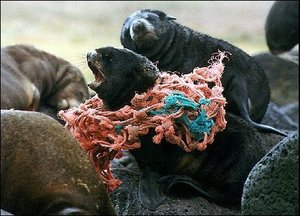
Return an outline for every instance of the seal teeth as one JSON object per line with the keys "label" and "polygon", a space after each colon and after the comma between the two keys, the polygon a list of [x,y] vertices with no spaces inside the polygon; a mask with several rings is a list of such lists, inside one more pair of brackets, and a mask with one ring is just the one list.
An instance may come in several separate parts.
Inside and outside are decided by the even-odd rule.
{"label": "seal teeth", "polygon": [[87,84],[89,88],[95,91],[100,85],[100,83],[98,82],[92,82]]}
{"label": "seal teeth", "polygon": [[98,62],[93,62],[89,60],[88,61],[88,65],[91,70],[93,73],[95,78],[95,82],[96,82],[100,83],[104,81],[105,77],[103,73],[99,64],[96,63]]}
{"label": "seal teeth", "polygon": [[98,70],[97,73],[94,73],[95,78],[96,82],[103,82],[105,78],[105,77],[101,70]]}
{"label": "seal teeth", "polygon": [[94,77],[95,77],[95,81],[92,82],[88,84],[88,87],[95,91],[97,87],[98,88],[101,85],[105,78],[104,74],[103,73],[100,69],[100,66],[99,68],[91,63],[92,62],[88,62],[88,65],[93,73]]}

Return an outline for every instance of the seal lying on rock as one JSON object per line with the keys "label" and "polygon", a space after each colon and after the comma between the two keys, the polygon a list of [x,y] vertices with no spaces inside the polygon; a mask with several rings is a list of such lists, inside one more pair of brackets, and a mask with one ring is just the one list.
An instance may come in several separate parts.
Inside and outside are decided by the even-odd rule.
{"label": "seal lying on rock", "polygon": [[37,110],[41,107],[45,107],[56,111],[69,108],[73,106],[77,106],[89,98],[88,88],[80,70],[66,61],[51,54],[38,49],[30,45],[13,45],[11,46],[1,47],[1,109],[9,109],[13,108],[19,110]]}
{"label": "seal lying on rock", "polygon": [[80,215],[116,215],[105,187],[101,182],[92,163],[88,160],[87,156],[69,131],[56,121],[42,113],[27,111],[1,110],[1,209],[9,212],[15,215],[52,215],[50,214],[65,215],[73,214]]}
{"label": "seal lying on rock", "polygon": [[264,72],[252,58],[240,49],[222,40],[216,39],[204,34],[196,32],[189,28],[179,24],[174,21],[175,18],[167,15],[163,12],[156,10],[145,9],[132,14],[124,21],[121,32],[121,42],[123,46],[145,56],[153,62],[158,62],[158,68],[163,71],[177,71],[181,73],[189,73],[196,67],[206,66],[212,54],[221,51],[227,51],[232,55],[229,61],[225,63],[225,70],[222,78],[222,82],[224,87],[224,95],[228,103],[225,109],[241,117],[247,121],[253,126],[259,130],[266,132],[271,132],[287,136],[286,134],[272,127],[256,123],[261,121],[266,111],[270,97],[270,91],[268,81]]}
{"label": "seal lying on rock", "polygon": [[[263,141],[258,132],[240,117],[227,113],[228,126],[224,131],[217,134],[214,143],[210,145],[203,151],[193,151],[188,153],[177,146],[169,144],[164,138],[159,145],[152,143],[153,131],[141,137],[141,148],[135,149],[130,151],[133,155],[142,171],[139,189],[139,197],[142,204],[149,209],[155,209],[163,200],[164,196],[162,190],[168,191],[176,185],[179,184],[189,185],[201,194],[208,199],[221,204],[239,204],[241,197],[243,185],[246,178],[251,169],[263,156],[265,152],[262,148]],[[155,65],[145,57],[130,50],[126,49],[118,49],[111,47],[104,47],[95,50],[87,54],[87,62],[95,77],[95,81],[87,85],[94,90],[103,101],[104,105],[108,108],[116,110],[129,103],[135,92],[142,92],[151,87],[156,79],[159,71]],[[158,179],[161,184],[156,184]]]}

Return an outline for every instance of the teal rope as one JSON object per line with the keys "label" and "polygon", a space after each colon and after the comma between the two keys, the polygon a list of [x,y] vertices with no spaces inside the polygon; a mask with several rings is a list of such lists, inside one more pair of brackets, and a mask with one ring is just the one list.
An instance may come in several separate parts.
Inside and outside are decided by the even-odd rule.
{"label": "teal rope", "polygon": [[124,126],[120,124],[119,125],[115,125],[115,131],[118,133],[116,134],[120,134],[122,129],[123,129]]}
{"label": "teal rope", "polygon": [[186,110],[197,110],[200,104],[198,104],[184,96],[184,94],[178,92],[174,92],[174,93],[166,97],[165,102],[165,107],[160,110],[155,111],[153,110],[149,111],[150,114],[153,115],[170,114],[175,113],[182,107]]}
{"label": "teal rope", "polygon": [[[194,111],[198,110],[201,105],[209,105],[211,100],[207,99],[201,98],[198,103],[195,102],[189,99],[183,94],[178,92],[174,92],[173,94],[166,97],[165,102],[165,107],[161,109],[156,111],[152,110],[149,112],[151,115],[155,115],[170,114],[177,112],[182,107],[186,110],[194,110]],[[209,134],[213,125],[214,125],[214,121],[211,119],[207,119],[207,115],[205,110],[200,110],[199,114],[198,115],[194,120],[190,120],[185,113],[178,120],[178,122],[183,124],[187,127],[194,138],[198,140],[198,141],[203,139],[203,134],[205,131],[208,135]]]}
{"label": "teal rope", "polygon": [[[179,92],[173,92],[173,94],[167,96],[165,100],[165,104],[164,108],[156,111],[151,109],[149,112],[150,115],[154,115],[171,114],[176,112],[182,107],[186,110],[194,110],[194,111],[198,110],[201,105],[207,105],[211,104],[209,99],[200,98],[199,103],[197,103],[189,99],[183,94]],[[200,110],[198,116],[194,120],[190,120],[185,112],[181,117],[176,121],[185,125],[189,130],[193,137],[199,141],[203,139],[203,134],[205,131],[208,135],[211,129],[215,122],[211,119],[207,119],[207,115],[205,110]],[[115,125],[115,129],[118,134],[120,133],[124,126],[122,125]]]}
{"label": "teal rope", "polygon": [[211,119],[207,119],[206,116],[206,111],[201,109],[199,114],[195,119],[191,121],[186,115],[183,115],[179,118],[180,122],[181,122],[186,125],[186,126],[195,139],[199,140],[198,141],[203,139],[203,134],[205,131],[208,135],[209,134],[211,129],[214,124],[214,121]]}

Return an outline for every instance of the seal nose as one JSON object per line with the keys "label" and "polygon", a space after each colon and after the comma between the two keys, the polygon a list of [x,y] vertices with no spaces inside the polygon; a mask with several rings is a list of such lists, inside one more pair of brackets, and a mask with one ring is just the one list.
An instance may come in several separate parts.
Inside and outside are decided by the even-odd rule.
{"label": "seal nose", "polygon": [[144,32],[148,31],[147,25],[147,21],[145,20],[139,19],[134,21],[133,21],[130,27],[130,35],[132,39],[134,39],[136,35],[137,36],[143,33]]}
{"label": "seal nose", "polygon": [[96,51],[97,50],[93,50],[93,51],[87,53],[87,61],[90,62],[95,62],[97,58],[97,54],[98,55]]}
{"label": "seal nose", "polygon": [[142,20],[137,20],[132,23],[132,27],[131,27],[133,31],[145,31],[146,29],[146,25],[144,21]]}

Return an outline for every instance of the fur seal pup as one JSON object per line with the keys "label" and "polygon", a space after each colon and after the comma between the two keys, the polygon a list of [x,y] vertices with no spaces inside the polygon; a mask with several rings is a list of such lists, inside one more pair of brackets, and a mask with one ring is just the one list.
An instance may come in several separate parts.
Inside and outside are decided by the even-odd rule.
{"label": "fur seal pup", "polygon": [[88,83],[88,87],[97,93],[98,97],[102,99],[105,107],[111,110],[116,110],[131,102],[130,101],[134,96],[136,92],[145,92],[149,87],[153,85],[158,75],[159,70],[152,62],[145,57],[134,52],[128,49],[119,49],[112,47],[103,47],[87,53],[87,63],[95,77],[95,82]]}
{"label": "fur seal pup", "polygon": [[[229,205],[239,204],[241,198],[243,185],[246,178],[252,167],[264,156],[265,152],[262,147],[263,140],[258,132],[245,121],[241,118],[232,114],[228,113],[227,116],[228,125],[224,131],[217,134],[214,143],[210,145],[203,152],[195,151],[188,153],[183,150],[176,145],[171,145],[164,140],[158,145],[153,143],[152,139],[153,135],[152,132],[145,136],[141,137],[141,148],[129,151],[135,158],[142,171],[139,188],[139,199],[143,206],[151,210],[155,209],[164,199],[164,192],[170,191],[174,187],[179,184],[189,185],[201,194],[208,199],[220,204]],[[125,105],[130,103],[135,91],[144,91],[153,85],[159,71],[155,65],[145,57],[130,50],[126,49],[119,49],[111,47],[103,47],[87,53],[87,62],[95,77],[95,81],[87,85],[94,90],[103,101],[106,108],[118,109]]]}
{"label": "fur seal pup", "polygon": [[123,46],[145,56],[153,62],[158,62],[158,68],[163,71],[177,71],[180,73],[189,73],[196,67],[206,66],[211,57],[211,55],[219,50],[224,51],[228,51],[232,55],[229,61],[225,63],[225,69],[222,78],[222,83],[224,87],[224,95],[227,101],[226,110],[235,114],[243,118],[260,131],[267,132],[271,132],[286,136],[286,134],[270,126],[264,125],[259,123],[263,118],[268,106],[270,97],[270,90],[268,81],[264,72],[258,65],[253,58],[240,49],[222,40],[213,38],[207,35],[202,34],[175,22],[175,18],[167,15],[162,11],[146,9],[135,12],[125,19],[121,31],[120,39]]}
{"label": "fur seal pup", "polygon": [[73,106],[77,106],[89,98],[88,88],[83,75],[80,70],[63,59],[29,45],[20,45],[22,44],[3,47],[1,49],[1,109],[9,109],[13,108],[19,110],[38,110],[41,106],[57,113],[58,110],[69,108]]}
{"label": "fur seal pup", "polygon": [[1,209],[9,212],[15,215],[49,215],[53,214],[60,215],[116,215],[105,187],[101,182],[96,172],[95,168],[70,132],[59,123],[50,117],[42,113],[29,111],[1,110]]}

